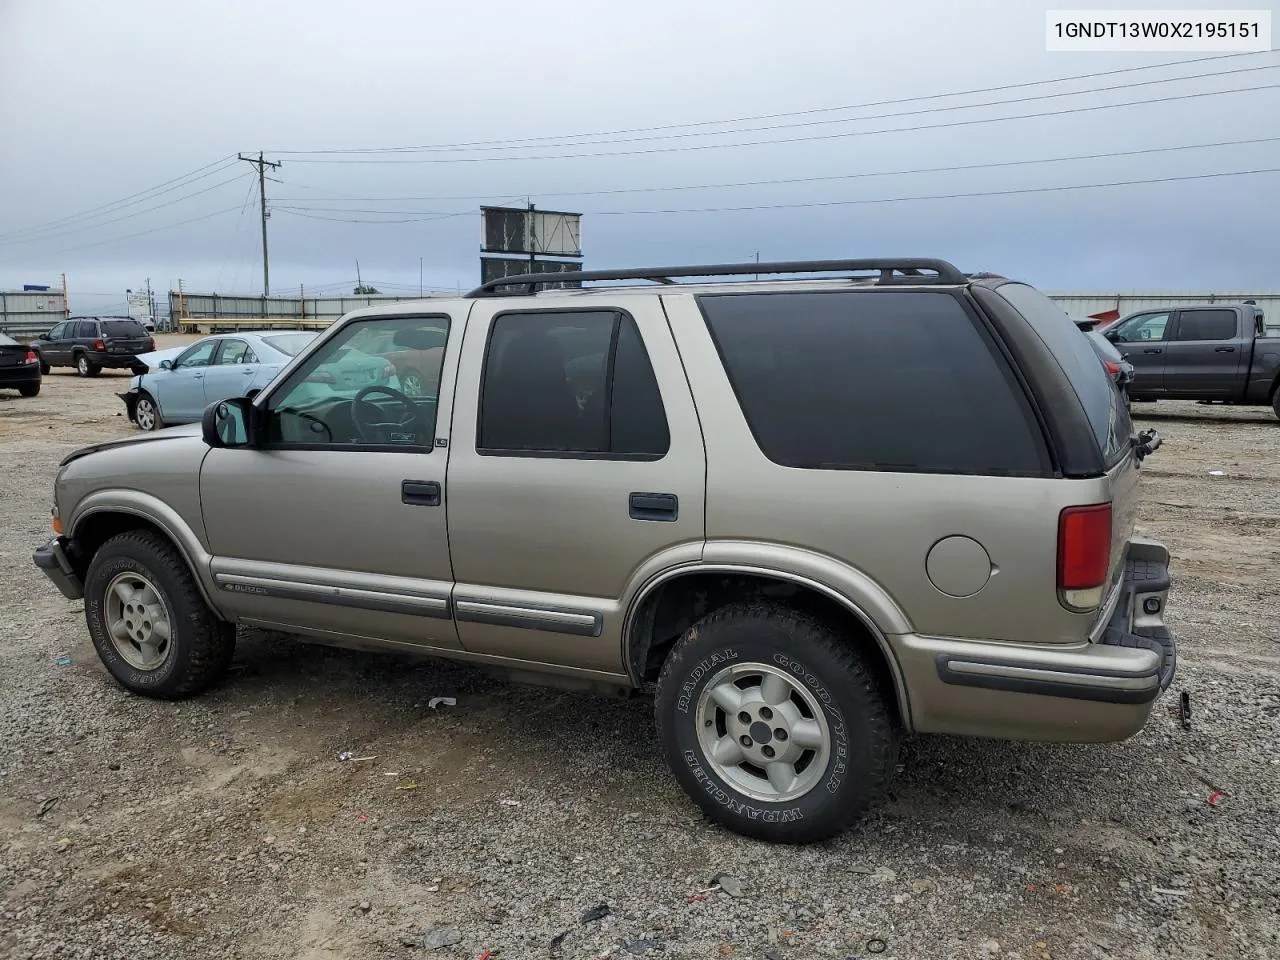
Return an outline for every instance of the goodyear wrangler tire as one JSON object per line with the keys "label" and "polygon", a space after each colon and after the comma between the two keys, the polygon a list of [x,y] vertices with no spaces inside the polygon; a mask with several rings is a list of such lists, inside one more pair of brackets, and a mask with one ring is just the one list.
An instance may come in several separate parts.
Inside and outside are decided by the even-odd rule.
{"label": "goodyear wrangler tire", "polygon": [[874,674],[853,642],[817,618],[775,604],[733,604],[709,615],[688,630],[665,663],[658,684],[655,708],[660,739],[675,777],[711,819],[736,832],[762,840],[802,843],[825,839],[844,831],[881,796],[897,762],[897,739],[890,708]]}
{"label": "goodyear wrangler tire", "polygon": [[119,684],[132,692],[158,699],[177,699],[200,693],[218,682],[228,672],[235,646],[235,627],[218,619],[204,602],[193,577],[180,555],[165,539],[150,531],[136,531],[118,535],[101,546],[92,558],[85,579],[85,613],[91,639],[105,667]]}

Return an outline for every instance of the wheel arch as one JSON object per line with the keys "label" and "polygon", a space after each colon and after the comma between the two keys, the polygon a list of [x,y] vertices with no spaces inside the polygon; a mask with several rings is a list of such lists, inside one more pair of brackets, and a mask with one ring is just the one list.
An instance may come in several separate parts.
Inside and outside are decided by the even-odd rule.
{"label": "wheel arch", "polygon": [[639,686],[655,680],[677,640],[692,623],[727,604],[749,599],[770,599],[822,618],[871,653],[868,658],[892,701],[903,729],[912,730],[908,696],[902,672],[884,631],[864,607],[833,587],[812,578],[779,569],[740,564],[718,563],[689,565],[667,570],[652,577],[638,590],[627,611],[623,629],[624,663],[633,683]]}
{"label": "wheel arch", "polygon": [[[195,534],[172,509],[160,503],[161,509],[150,509],[151,504],[132,502],[103,502],[81,505],[68,528],[68,535],[74,546],[75,558],[73,562],[82,576],[93,556],[106,540],[129,531],[147,530],[161,536],[176,550],[191,574],[205,603],[222,619],[222,614],[214,601],[207,579],[200,571],[208,569],[209,556]],[[137,499],[137,491],[121,491]]]}

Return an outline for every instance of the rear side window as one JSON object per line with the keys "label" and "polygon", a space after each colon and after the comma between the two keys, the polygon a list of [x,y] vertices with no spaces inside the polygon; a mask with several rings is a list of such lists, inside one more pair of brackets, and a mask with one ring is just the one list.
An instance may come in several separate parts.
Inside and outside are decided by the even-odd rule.
{"label": "rear side window", "polygon": [[633,318],[613,311],[557,312],[505,313],[493,319],[483,375],[477,446],[481,453],[503,455],[546,455],[659,459],[669,449],[669,431],[655,375]]}
{"label": "rear side window", "polygon": [[925,292],[851,291],[783,294],[707,295],[698,299],[729,378],[760,449],[773,463],[800,468],[1006,475],[1041,475],[1047,468],[1039,432],[1026,399],[984,328],[950,294]]}
{"label": "rear side window", "polygon": [[1220,310],[1183,310],[1179,315],[1176,337],[1177,341],[1201,341],[1230,340],[1235,338],[1237,326],[1235,311],[1218,309]]}
{"label": "rear side window", "polygon": [[132,320],[103,320],[102,324],[103,334],[106,338],[116,338],[120,339],[131,338],[145,338],[149,336],[145,328],[140,322]]}
{"label": "rear side window", "polygon": [[1086,338],[1082,337],[1066,313],[1056,304],[1037,290],[1024,284],[1006,282],[995,291],[1021,313],[1050,351],[1072,385],[1082,406],[1107,465],[1114,465],[1130,448],[1131,422],[1128,409],[1118,388]]}

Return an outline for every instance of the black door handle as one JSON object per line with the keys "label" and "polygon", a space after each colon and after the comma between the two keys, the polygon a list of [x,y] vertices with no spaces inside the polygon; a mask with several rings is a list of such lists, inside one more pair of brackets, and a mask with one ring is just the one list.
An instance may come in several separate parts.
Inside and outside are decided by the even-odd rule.
{"label": "black door handle", "polygon": [[402,485],[402,503],[411,505],[432,506],[439,506],[441,502],[441,488],[439,483],[434,481],[419,481],[403,480]]}
{"label": "black door handle", "polygon": [[648,521],[673,522],[678,519],[678,498],[675,494],[634,492],[629,495],[629,515],[631,519]]}
{"label": "black door handle", "polygon": [[1162,348],[1145,348],[1143,352],[1146,354],[1158,354],[1162,353]]}
{"label": "black door handle", "polygon": [[1227,353],[1234,352],[1235,348],[1231,346],[1222,346],[1215,348],[1215,352],[1222,353]]}

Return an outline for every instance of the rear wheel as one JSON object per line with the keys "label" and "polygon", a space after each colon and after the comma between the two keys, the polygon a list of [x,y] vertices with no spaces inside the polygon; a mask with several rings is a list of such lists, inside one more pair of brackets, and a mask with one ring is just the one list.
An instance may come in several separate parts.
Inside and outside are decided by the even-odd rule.
{"label": "rear wheel", "polygon": [[46,362],[42,356],[41,356],[39,360],[40,371],[42,375],[49,375],[51,371],[50,365]]}
{"label": "rear wheel", "polygon": [[20,395],[24,397],[33,397],[39,394],[41,386],[40,382],[33,384],[20,386],[18,389]]}
{"label": "rear wheel", "polygon": [[235,627],[219,621],[205,604],[187,565],[168,542],[153,532],[135,531],[109,539],[92,558],[85,580],[85,613],[91,639],[104,665],[120,685],[133,692],[160,699],[177,699],[204,691],[226,675],[234,651]]}
{"label": "rear wheel", "polygon": [[77,372],[81,377],[96,377],[101,371],[101,367],[89,360],[86,354],[82,353],[77,356],[75,363]]}
{"label": "rear wheel", "polygon": [[821,620],[779,605],[755,603],[732,605],[715,612],[690,628],[662,668],[655,705],[659,734],[671,768],[684,788],[712,819],[735,831],[758,839],[798,843],[826,839],[846,829],[881,796],[897,761],[897,740],[889,705],[872,669],[854,645]]}
{"label": "rear wheel", "polygon": [[134,416],[135,423],[142,431],[154,431],[162,428],[164,424],[154,400],[149,394],[142,392],[135,403]]}

